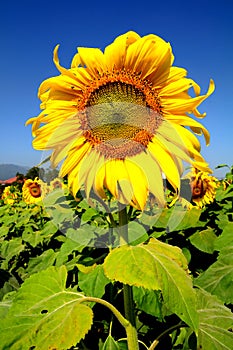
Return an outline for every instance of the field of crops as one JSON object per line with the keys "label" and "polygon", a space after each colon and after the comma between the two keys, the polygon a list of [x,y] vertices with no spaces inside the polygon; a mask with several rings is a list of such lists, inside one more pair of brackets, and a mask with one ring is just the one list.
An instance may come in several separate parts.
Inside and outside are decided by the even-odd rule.
{"label": "field of crops", "polygon": [[[150,204],[143,212],[129,206],[119,207],[109,195],[107,211],[106,205],[94,198],[91,206],[81,196],[75,201],[66,188],[59,187],[52,191],[41,201],[29,204],[22,198],[22,184],[11,185],[11,194],[1,200],[0,213],[0,313],[1,317],[0,336],[1,342],[0,349],[81,349],[85,350],[128,349],[126,338],[130,339],[132,331],[136,329],[139,349],[198,349],[213,350],[232,349],[233,339],[232,327],[233,323],[232,311],[233,297],[233,195],[232,173],[228,172],[224,180],[219,181],[214,201],[201,209],[195,205],[188,209],[179,202],[162,209]],[[123,244],[121,239],[127,236],[128,244]]]}

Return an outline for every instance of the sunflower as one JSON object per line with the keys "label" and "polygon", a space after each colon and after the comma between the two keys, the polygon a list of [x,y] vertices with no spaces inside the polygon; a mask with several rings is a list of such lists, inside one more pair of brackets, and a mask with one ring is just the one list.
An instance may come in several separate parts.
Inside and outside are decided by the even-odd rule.
{"label": "sunflower", "polygon": [[12,186],[8,186],[4,188],[2,195],[2,199],[6,205],[7,204],[13,205],[17,199],[18,197],[16,192],[14,191],[16,190],[11,187]]}
{"label": "sunflower", "polygon": [[195,168],[193,168],[190,173],[189,172],[186,176],[190,181],[191,193],[192,199],[191,199],[193,203],[200,208],[204,207],[205,205],[210,203],[213,202],[216,194],[216,189],[218,186],[218,179],[213,176],[209,175],[207,172],[201,171]]}
{"label": "sunflower", "polygon": [[56,178],[51,181],[50,182],[50,189],[53,190],[58,189],[62,189],[64,187],[63,182],[60,178]]}
{"label": "sunflower", "polygon": [[[131,31],[117,37],[103,52],[97,48],[78,48],[78,52],[73,58],[70,69],[66,69],[60,65],[58,57],[58,44],[54,51],[54,63],[61,74],[45,80],[40,86],[38,95],[42,102],[41,106],[42,112],[36,117],[29,119],[26,124],[32,124],[33,142],[34,148],[40,150],[52,150],[51,163],[55,168],[64,159],[60,171],[59,177],[68,176],[68,185],[74,196],[83,185],[88,199],[92,190],[100,197],[105,198],[106,188],[121,203],[131,205],[141,210],[144,208],[149,194],[153,195],[160,206],[165,206],[162,174],[178,193],[180,186],[180,177],[183,171],[183,161],[190,163],[200,170],[208,171],[208,165],[200,154],[200,144],[193,133],[204,134],[207,145],[209,141],[209,134],[203,125],[191,117],[192,114],[200,118],[205,117],[196,108],[215,90],[212,79],[207,93],[200,96],[200,87],[191,79],[187,78],[187,70],[173,66],[174,58],[170,44],[153,34],[142,37]],[[195,98],[188,93],[190,88],[194,90]]]}
{"label": "sunflower", "polygon": [[25,180],[24,184],[22,188],[22,196],[24,201],[28,204],[37,203],[41,202],[44,197],[47,193],[47,187],[45,183],[41,180],[38,178],[33,179],[35,180],[29,179]]}

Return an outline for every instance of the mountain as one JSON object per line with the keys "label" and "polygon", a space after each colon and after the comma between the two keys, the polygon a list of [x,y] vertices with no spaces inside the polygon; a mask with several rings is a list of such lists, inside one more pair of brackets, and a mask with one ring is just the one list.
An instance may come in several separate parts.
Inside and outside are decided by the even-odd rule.
{"label": "mountain", "polygon": [[15,164],[0,164],[0,180],[6,180],[10,178],[15,177],[17,173],[20,173],[25,175],[30,168],[31,167],[17,165]]}

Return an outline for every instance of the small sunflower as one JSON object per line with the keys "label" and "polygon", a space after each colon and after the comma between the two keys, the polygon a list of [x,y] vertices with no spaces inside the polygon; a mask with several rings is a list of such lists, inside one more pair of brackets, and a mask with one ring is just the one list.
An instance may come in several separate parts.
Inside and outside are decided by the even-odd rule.
{"label": "small sunflower", "polygon": [[50,182],[50,186],[51,190],[60,189],[64,188],[63,187],[63,182],[60,178],[56,178],[51,181]]}
{"label": "small sunflower", "polygon": [[37,203],[41,202],[44,197],[47,193],[47,187],[45,183],[43,183],[43,181],[37,178],[33,179],[35,180],[29,179],[25,180],[24,184],[22,188],[22,196],[24,201],[28,204]]}
{"label": "small sunflower", "polygon": [[12,190],[11,186],[7,186],[3,191],[2,195],[2,199],[6,205],[7,204],[13,205],[17,199],[18,198],[17,193],[13,190]]}
{"label": "small sunflower", "polygon": [[[202,124],[192,118],[191,113],[200,118],[206,116],[198,112],[197,108],[214,90],[214,84],[211,79],[208,92],[200,96],[200,87],[193,80],[186,77],[187,73],[185,69],[172,66],[174,58],[170,44],[159,37],[151,34],[141,37],[135,32],[130,31],[116,38],[103,52],[97,48],[79,48],[73,59],[69,70],[60,65],[58,57],[58,45],[54,51],[54,62],[61,75],[45,80],[40,86],[38,95],[42,102],[41,107],[43,111],[38,116],[28,120],[27,124],[32,124],[32,131],[34,138],[33,145],[36,150],[53,150],[50,160],[55,168],[64,159],[59,176],[63,177],[68,176],[68,185],[74,196],[84,184],[87,198],[92,190],[103,199],[107,188],[120,203],[131,205],[141,210],[144,208],[149,194],[153,195],[161,206],[165,206],[162,173],[178,193],[180,186],[180,177],[183,171],[182,161],[188,162],[203,171],[209,171],[207,164],[200,154],[200,143],[191,131],[199,135],[203,133],[208,144],[209,134]],[[196,96],[192,98],[188,92],[192,87]]]}
{"label": "small sunflower", "polygon": [[191,192],[192,198],[192,202],[200,208],[204,207],[205,205],[210,203],[213,202],[216,194],[216,189],[218,186],[218,179],[213,176],[209,175],[208,173],[194,168],[195,169],[192,169],[190,173],[185,176],[190,179]]}

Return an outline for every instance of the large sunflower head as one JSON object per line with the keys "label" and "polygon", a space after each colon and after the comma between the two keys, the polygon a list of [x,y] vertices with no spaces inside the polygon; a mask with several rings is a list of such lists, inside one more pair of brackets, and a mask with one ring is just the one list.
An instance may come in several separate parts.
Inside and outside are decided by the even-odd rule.
{"label": "large sunflower head", "polygon": [[201,171],[195,168],[194,168],[185,176],[190,179],[191,194],[192,198],[192,202],[200,208],[204,207],[205,205],[210,203],[213,202],[216,194],[216,189],[218,186],[218,179],[213,176],[209,175],[207,172]]}
{"label": "large sunflower head", "polygon": [[44,197],[47,193],[47,187],[45,183],[41,180],[37,178],[33,179],[35,180],[29,179],[25,180],[24,184],[22,188],[22,196],[24,201],[28,204],[38,203],[41,202]]}
{"label": "large sunflower head", "polygon": [[[139,209],[143,209],[149,193],[155,197],[159,205],[164,205],[162,173],[178,193],[180,185],[180,177],[183,170],[182,161],[194,164],[199,169],[208,171],[207,164],[200,154],[200,144],[192,132],[204,135],[208,144],[209,140],[208,131],[197,121],[192,118],[191,114],[202,118],[196,107],[214,91],[214,84],[211,80],[208,92],[204,95],[200,95],[200,88],[193,80],[186,77],[187,73],[185,69],[172,66],[174,58],[170,44],[154,34],[141,37],[136,33],[131,31],[118,37],[103,51],[96,48],[79,48],[73,59],[69,69],[63,68],[58,61],[58,45],[54,51],[54,62],[61,75],[44,80],[40,87],[38,95],[42,102],[42,111],[37,117],[29,119],[27,124],[31,123],[34,137],[33,146],[39,150],[52,150],[51,161],[55,167],[64,159],[60,172],[61,177],[68,176],[68,185],[74,195],[84,185],[88,198],[92,189],[99,197],[104,197],[107,188],[120,203],[130,204]],[[189,95],[189,88],[194,88],[195,98]]]}

